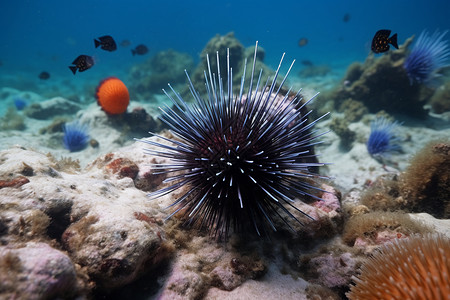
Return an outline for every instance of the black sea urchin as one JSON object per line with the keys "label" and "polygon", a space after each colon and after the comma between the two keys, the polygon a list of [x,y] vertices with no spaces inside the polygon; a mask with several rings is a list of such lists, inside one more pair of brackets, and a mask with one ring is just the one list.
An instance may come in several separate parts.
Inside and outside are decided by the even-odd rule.
{"label": "black sea urchin", "polygon": [[208,70],[204,72],[207,94],[206,99],[199,95],[186,72],[194,102],[189,104],[168,84],[174,95],[164,92],[172,101],[175,108],[167,106],[162,109],[161,120],[169,126],[176,139],[171,139],[152,133],[170,144],[162,143],[148,139],[141,141],[154,146],[160,149],[146,149],[146,153],[171,159],[170,163],[152,166],[169,175],[165,182],[171,185],[151,193],[150,197],[159,197],[187,185],[187,191],[169,207],[177,207],[168,218],[177,213],[183,211],[189,223],[209,230],[211,234],[217,237],[227,237],[230,227],[237,231],[253,226],[258,235],[269,227],[275,230],[274,218],[279,218],[290,227],[285,215],[300,223],[287,207],[290,207],[309,217],[293,205],[295,197],[313,196],[310,190],[320,190],[311,184],[311,179],[321,177],[311,171],[324,164],[318,163],[312,149],[318,137],[325,133],[310,130],[319,119],[308,123],[307,117],[311,111],[305,113],[305,105],[315,97],[304,103],[300,96],[300,91],[294,96],[282,95],[281,89],[294,63],[294,60],[280,85],[276,83],[283,56],[274,77],[261,84],[261,70],[256,81],[254,77],[257,48],[256,44],[249,86],[245,96],[244,90],[246,63],[241,81],[239,95],[233,95],[232,71],[230,67],[229,50],[227,57],[227,79],[225,88],[219,65],[219,56],[217,52],[217,75],[212,73],[208,55],[207,58]]}

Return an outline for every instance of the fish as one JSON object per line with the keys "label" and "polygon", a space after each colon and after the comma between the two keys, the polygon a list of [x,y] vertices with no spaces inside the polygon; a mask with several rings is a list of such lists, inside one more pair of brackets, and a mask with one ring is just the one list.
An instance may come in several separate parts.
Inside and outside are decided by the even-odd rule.
{"label": "fish", "polygon": [[298,45],[299,47],[303,47],[303,46],[307,45],[308,41],[308,39],[303,37],[304,38],[302,38],[298,41]]}
{"label": "fish", "polygon": [[389,38],[390,33],[391,35],[391,30],[383,29],[378,31],[377,31],[374,37],[373,38],[371,48],[374,53],[382,53],[388,51],[390,48],[389,43],[393,46],[397,49],[398,49],[397,38],[397,33],[396,33]]}
{"label": "fish", "polygon": [[42,80],[46,80],[50,78],[50,74],[48,72],[44,71],[42,72],[37,76]]}
{"label": "fish", "polygon": [[123,40],[120,42],[120,46],[125,47],[127,47],[131,45],[131,42],[129,40],[125,39],[126,40]]}
{"label": "fish", "polygon": [[100,46],[103,50],[109,51],[111,52],[116,50],[117,48],[117,47],[116,43],[112,37],[108,35],[104,35],[106,36],[102,36],[97,39],[94,39],[95,47],[96,48]]}
{"label": "fish", "polygon": [[307,66],[313,66],[313,65],[312,61],[308,60],[302,60],[301,63],[302,65]]}
{"label": "fish", "polygon": [[75,66],[69,66],[69,68],[73,73],[75,76],[76,71],[83,72],[89,69],[94,65],[94,61],[93,57],[86,55],[80,55],[71,63]]}
{"label": "fish", "polygon": [[146,46],[142,44],[139,45],[135,47],[137,48],[131,50],[133,56],[137,54],[139,55],[143,55],[147,53],[148,51],[148,50],[147,46]]}
{"label": "fish", "polygon": [[343,22],[348,22],[350,20],[351,16],[349,13],[346,13],[343,17]]}

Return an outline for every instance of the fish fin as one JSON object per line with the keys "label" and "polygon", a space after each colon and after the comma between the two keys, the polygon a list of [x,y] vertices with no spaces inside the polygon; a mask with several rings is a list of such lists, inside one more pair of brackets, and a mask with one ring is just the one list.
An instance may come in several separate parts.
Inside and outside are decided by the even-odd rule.
{"label": "fish fin", "polygon": [[397,49],[398,49],[397,37],[397,33],[393,35],[390,39],[390,43]]}
{"label": "fish fin", "polygon": [[101,42],[95,39],[94,38],[95,48],[96,48],[101,45]]}
{"label": "fish fin", "polygon": [[74,76],[76,73],[77,67],[73,66],[69,66],[69,69],[73,72]]}
{"label": "fish fin", "polygon": [[136,52],[133,48],[131,51],[133,56],[135,56]]}

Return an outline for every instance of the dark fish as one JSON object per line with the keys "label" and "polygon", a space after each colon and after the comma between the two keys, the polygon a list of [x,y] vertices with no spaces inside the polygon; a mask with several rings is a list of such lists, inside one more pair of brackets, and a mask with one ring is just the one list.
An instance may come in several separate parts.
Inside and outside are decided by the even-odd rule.
{"label": "dark fish", "polygon": [[148,51],[148,50],[147,46],[146,46],[142,44],[141,44],[136,47],[136,48],[131,50],[133,56],[137,54],[139,55],[143,55],[147,53]]}
{"label": "dark fish", "polygon": [[308,41],[308,39],[306,38],[301,38],[298,43],[299,48],[300,47],[304,47],[303,46],[307,45]]}
{"label": "dark fish", "polygon": [[128,40],[124,40],[120,42],[120,45],[123,47],[127,47],[131,45],[131,42]]}
{"label": "dark fish", "polygon": [[93,66],[94,64],[94,60],[91,56],[85,55],[81,55],[79,56],[71,63],[75,66],[69,66],[70,69],[73,73],[75,75],[77,68],[79,72],[83,72],[87,70]]}
{"label": "dark fish", "polygon": [[397,49],[398,49],[397,38],[397,34],[395,34],[391,37],[389,38],[390,33],[391,35],[391,30],[385,30],[385,29],[377,31],[372,41],[372,45],[371,47],[372,51],[376,53],[380,53],[388,51],[390,48],[389,43],[393,46]]}
{"label": "dark fish", "polygon": [[99,37],[98,39],[94,39],[95,47],[96,48],[100,46],[101,46],[101,49],[108,51],[115,51],[117,48],[116,43],[112,37],[108,35],[104,35],[106,36]]}
{"label": "dark fish", "polygon": [[302,60],[301,63],[302,65],[307,66],[313,66],[313,63],[309,60]]}
{"label": "dark fish", "polygon": [[349,13],[346,13],[343,18],[343,22],[348,22],[350,20],[351,16]]}
{"label": "dark fish", "polygon": [[48,72],[44,71],[40,73],[38,77],[42,80],[46,80],[50,78],[50,74]]}

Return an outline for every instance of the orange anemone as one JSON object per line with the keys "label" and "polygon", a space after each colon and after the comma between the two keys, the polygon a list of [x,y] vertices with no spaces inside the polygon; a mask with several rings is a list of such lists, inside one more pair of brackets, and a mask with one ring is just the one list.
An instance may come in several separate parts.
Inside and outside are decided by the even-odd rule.
{"label": "orange anemone", "polygon": [[106,113],[113,115],[121,114],[125,112],[129,103],[130,98],[128,90],[124,83],[119,79],[115,77],[110,77],[101,81],[97,88],[96,93],[97,102]]}

